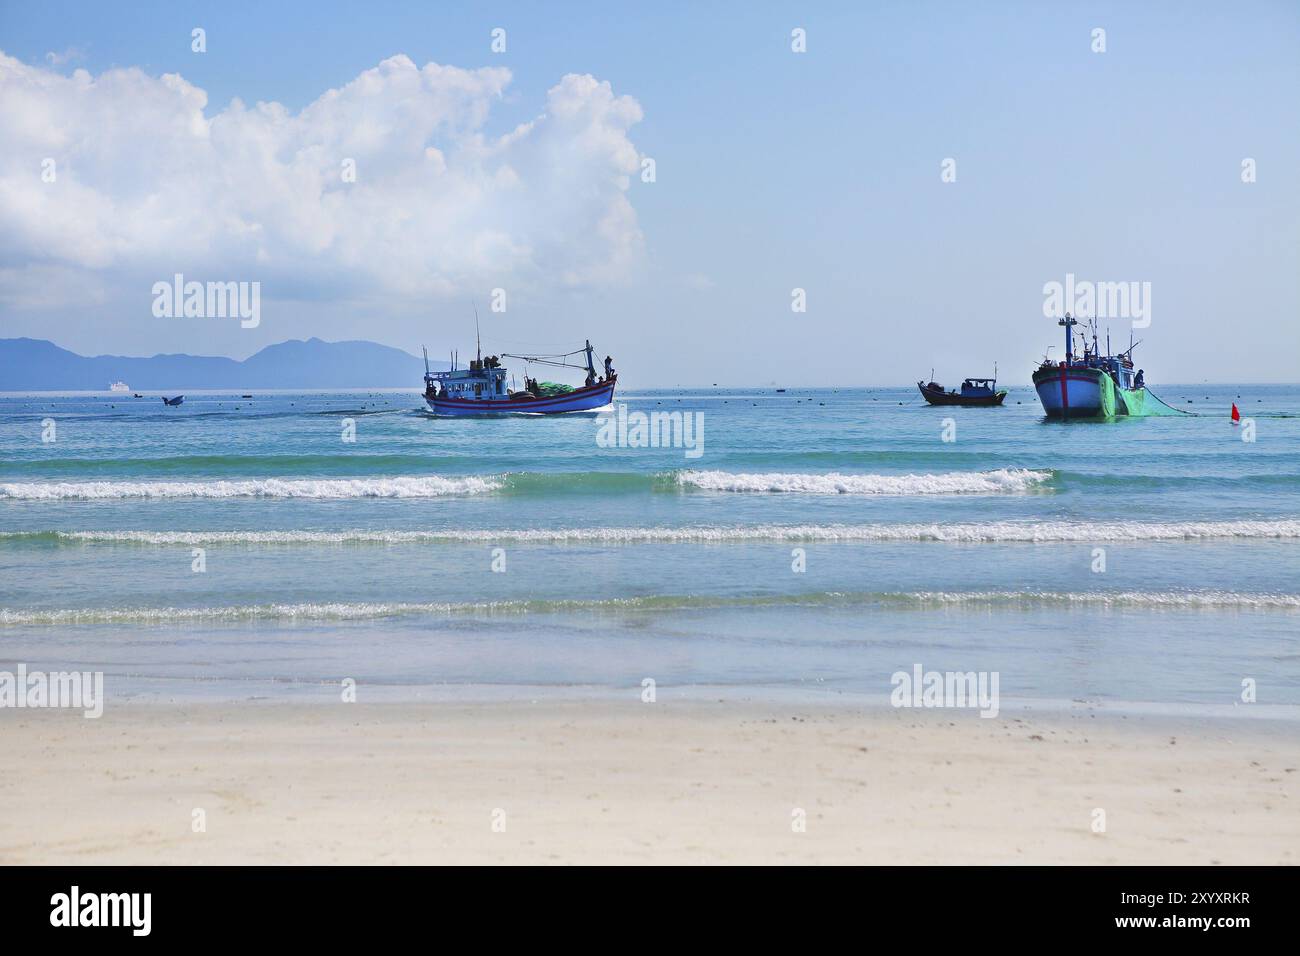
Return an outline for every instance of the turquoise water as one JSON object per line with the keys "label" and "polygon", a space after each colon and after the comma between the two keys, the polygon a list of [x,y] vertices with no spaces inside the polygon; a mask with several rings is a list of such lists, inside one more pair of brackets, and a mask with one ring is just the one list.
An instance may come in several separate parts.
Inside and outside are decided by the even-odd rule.
{"label": "turquoise water", "polygon": [[[0,395],[0,669],[99,669],[120,695],[332,695],[342,677],[390,695],[426,694],[452,687],[638,689],[646,676],[666,687],[784,688],[885,699],[896,669],[998,670],[1004,699],[1232,705],[1246,677],[1257,682],[1259,704],[1300,705],[1300,394],[1296,386],[1163,386],[1159,396],[1187,415],[1109,423],[1046,423],[1032,388],[1013,388],[1003,409],[930,409],[912,389],[652,391],[619,396],[631,412],[702,414],[701,448],[600,447],[598,416],[432,419],[414,393],[188,395],[183,406],[108,395]],[[1254,423],[1254,443],[1227,419],[1231,401]]]}

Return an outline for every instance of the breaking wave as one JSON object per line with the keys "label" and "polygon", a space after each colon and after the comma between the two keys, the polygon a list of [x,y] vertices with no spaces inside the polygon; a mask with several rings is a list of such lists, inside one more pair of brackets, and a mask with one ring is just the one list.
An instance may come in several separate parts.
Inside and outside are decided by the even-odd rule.
{"label": "breaking wave", "polygon": [[159,624],[255,621],[342,621],[411,616],[512,615],[578,612],[623,612],[737,608],[878,606],[888,608],[938,609],[947,607],[1024,608],[1129,608],[1163,610],[1233,610],[1300,611],[1300,594],[1181,591],[1139,592],[980,591],[976,592],[824,592],[809,594],[740,596],[662,596],[592,600],[528,600],[467,603],[344,602],[246,605],[221,607],[144,607],[19,610],[0,608],[0,626],[50,626],[88,624]]}
{"label": "breaking wave", "polygon": [[547,473],[516,472],[479,476],[436,476],[281,478],[271,477],[192,480],[124,480],[0,482],[0,500],[54,501],[59,500],[289,498],[315,499],[418,498],[489,493],[528,496],[708,491],[846,495],[886,495],[1011,494],[1031,491],[1052,479],[1053,472],[1022,469],[1002,469],[990,471],[934,474],[746,473],[686,470],[654,474],[600,471]]}
{"label": "breaking wave", "polygon": [[956,472],[940,474],[911,474],[907,475],[816,473],[732,473],[720,471],[682,471],[677,474],[677,481],[684,486],[708,491],[729,492],[834,495],[888,495],[895,496],[973,494],[1015,494],[1034,490],[1053,478],[1052,472],[1023,469],[999,469],[985,472]]}
{"label": "breaking wave", "polygon": [[43,500],[169,499],[176,498],[278,498],[344,499],[363,498],[423,498],[453,495],[469,495],[495,491],[503,485],[498,477],[427,477],[325,479],[260,479],[193,481],[117,481],[0,483],[0,499]]}
{"label": "breaking wave", "polygon": [[1042,521],[967,523],[860,524],[651,527],[618,527],[515,529],[375,530],[103,530],[0,532],[0,542],[40,544],[239,545],[334,545],[517,542],[622,544],[647,543],[770,541],[1008,543],[1045,543],[1140,542],[1229,539],[1300,539],[1300,519],[1158,523],[1135,521],[1105,522]]}

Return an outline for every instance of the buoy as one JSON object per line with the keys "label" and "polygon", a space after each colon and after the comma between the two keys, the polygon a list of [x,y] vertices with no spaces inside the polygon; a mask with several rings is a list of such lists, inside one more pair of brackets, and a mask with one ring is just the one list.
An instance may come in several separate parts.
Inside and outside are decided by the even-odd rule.
{"label": "buoy", "polygon": [[1231,419],[1234,424],[1240,423],[1240,414],[1238,408],[1234,402],[1231,409]]}

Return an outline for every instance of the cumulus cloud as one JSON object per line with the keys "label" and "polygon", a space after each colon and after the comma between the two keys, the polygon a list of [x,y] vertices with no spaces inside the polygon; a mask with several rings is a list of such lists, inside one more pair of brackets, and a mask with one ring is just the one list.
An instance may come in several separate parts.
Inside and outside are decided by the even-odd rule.
{"label": "cumulus cloud", "polygon": [[[635,274],[643,257],[643,239],[627,192],[640,160],[627,132],[643,116],[638,102],[590,76],[566,75],[549,92],[535,119],[499,136],[485,130],[512,77],[506,68],[461,69],[394,56],[294,113],[279,103],[232,104],[210,113],[207,94],[174,73],[155,78],[135,68],[65,75],[0,54],[0,299],[17,308],[33,306],[32,280],[41,281],[51,306],[71,288],[85,302],[99,286],[133,275],[151,281],[184,271],[188,278],[261,280],[266,297],[328,296],[357,301],[414,300],[498,286],[543,290],[618,283]],[[355,165],[355,182],[344,177],[347,162]]]}

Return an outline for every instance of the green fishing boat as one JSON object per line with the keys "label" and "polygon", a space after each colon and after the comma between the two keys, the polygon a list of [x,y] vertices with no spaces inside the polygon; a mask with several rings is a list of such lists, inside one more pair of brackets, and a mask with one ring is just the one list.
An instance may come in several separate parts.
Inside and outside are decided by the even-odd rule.
{"label": "green fishing boat", "polygon": [[1170,407],[1147,389],[1143,369],[1134,370],[1132,353],[1137,344],[1131,341],[1128,350],[1111,355],[1108,341],[1105,355],[1100,351],[1095,321],[1091,323],[1091,347],[1086,336],[1082,336],[1082,358],[1075,350],[1075,330],[1078,320],[1068,314],[1057,323],[1065,328],[1066,357],[1063,362],[1055,362],[1046,357],[1033,374],[1032,379],[1044,411],[1049,418],[1070,419],[1111,420],[1120,417],[1140,417],[1177,414],[1177,410]]}

